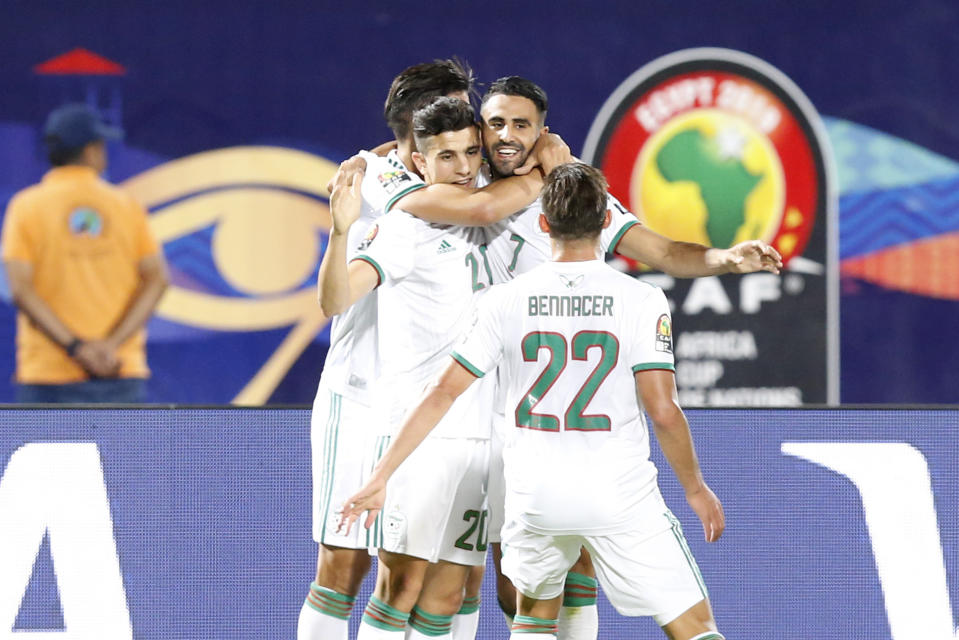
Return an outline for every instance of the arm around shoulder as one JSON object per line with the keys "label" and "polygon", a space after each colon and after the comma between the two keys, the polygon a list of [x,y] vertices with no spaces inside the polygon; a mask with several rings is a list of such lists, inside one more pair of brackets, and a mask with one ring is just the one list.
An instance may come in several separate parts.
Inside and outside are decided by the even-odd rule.
{"label": "arm around shoulder", "polygon": [[485,226],[499,221],[523,209],[536,200],[543,185],[542,172],[534,171],[527,175],[499,179],[480,189],[469,189],[447,184],[435,184],[417,190],[403,197],[398,201],[403,210],[430,222],[444,224],[456,224],[468,226]]}

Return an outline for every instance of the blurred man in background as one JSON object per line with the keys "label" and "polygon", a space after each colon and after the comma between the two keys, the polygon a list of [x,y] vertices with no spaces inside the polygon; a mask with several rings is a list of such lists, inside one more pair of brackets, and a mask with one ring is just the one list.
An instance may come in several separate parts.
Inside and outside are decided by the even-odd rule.
{"label": "blurred man in background", "polygon": [[121,130],[106,125],[94,110],[82,104],[69,104],[52,111],[47,120],[44,133],[51,169],[38,184],[17,192],[8,205],[0,245],[13,299],[18,308],[16,358],[17,401],[32,403],[80,402],[143,402],[145,381],[149,374],[146,360],[144,327],[168,283],[164,256],[149,228],[146,210],[129,195],[99,177],[107,166],[106,140],[122,137]]}

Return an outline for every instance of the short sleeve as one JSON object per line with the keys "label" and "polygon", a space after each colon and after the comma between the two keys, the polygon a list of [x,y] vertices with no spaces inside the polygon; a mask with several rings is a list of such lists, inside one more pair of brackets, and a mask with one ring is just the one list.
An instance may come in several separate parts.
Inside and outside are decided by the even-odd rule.
{"label": "short sleeve", "polygon": [[381,218],[370,226],[357,254],[353,259],[366,262],[376,269],[379,276],[379,284],[382,285],[400,280],[411,273],[415,264],[416,220],[404,212],[396,211]]}
{"label": "short sleeve", "polygon": [[128,208],[131,214],[134,218],[134,225],[136,236],[137,259],[142,259],[156,255],[160,250],[159,245],[149,225],[149,217],[145,208],[137,201],[131,197],[129,199]]}
{"label": "short sleeve", "polygon": [[602,231],[601,238],[601,242],[603,250],[608,253],[615,252],[618,245],[624,234],[633,226],[640,223],[634,214],[629,211],[612,195],[608,193],[607,200],[607,207],[611,214],[611,221],[609,226]]}
{"label": "short sleeve", "polygon": [[496,367],[502,358],[504,329],[500,315],[503,308],[501,297],[501,287],[494,287],[480,299],[476,307],[472,326],[465,334],[460,344],[453,349],[452,357],[475,376],[481,377]]}
{"label": "short sleeve", "polygon": [[390,211],[397,201],[406,195],[425,186],[424,182],[419,176],[402,166],[400,162],[391,156],[381,157],[369,152],[364,151],[359,154],[366,160],[367,166],[361,186],[361,194],[366,204],[373,210]]}
{"label": "short sleeve", "polygon": [[4,219],[2,233],[0,233],[0,250],[4,261],[13,260],[27,262],[34,262],[36,257],[36,250],[32,242],[27,226],[28,207],[21,198],[14,196],[8,205]]}
{"label": "short sleeve", "polygon": [[634,338],[630,343],[629,359],[628,363],[634,372],[657,369],[674,370],[674,358],[672,344],[672,324],[668,301],[660,288],[651,288],[649,292],[631,312],[636,324],[632,334]]}

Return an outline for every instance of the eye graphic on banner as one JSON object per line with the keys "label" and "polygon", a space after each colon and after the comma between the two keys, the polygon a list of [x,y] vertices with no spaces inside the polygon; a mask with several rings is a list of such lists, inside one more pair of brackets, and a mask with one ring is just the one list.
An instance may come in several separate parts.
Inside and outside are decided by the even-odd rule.
{"label": "eye graphic on banner", "polygon": [[314,277],[330,222],[326,186],[337,166],[326,159],[297,150],[274,147],[236,147],[201,153],[169,162],[129,179],[122,185],[151,211],[151,228],[168,253],[172,247],[189,255],[182,265],[171,259],[172,284],[156,309],[159,317],[189,326],[222,331],[259,331],[292,326],[290,333],[232,401],[241,404],[263,404],[299,355],[328,322],[316,302]]}

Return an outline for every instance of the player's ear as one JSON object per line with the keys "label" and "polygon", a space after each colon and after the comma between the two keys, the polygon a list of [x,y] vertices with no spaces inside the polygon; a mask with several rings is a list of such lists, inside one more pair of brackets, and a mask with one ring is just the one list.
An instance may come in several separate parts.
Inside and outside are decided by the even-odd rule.
{"label": "player's ear", "polygon": [[411,154],[413,162],[421,176],[426,177],[426,161],[424,155],[417,151],[415,151]]}
{"label": "player's ear", "polygon": [[546,216],[542,213],[540,213],[538,219],[540,229],[545,233],[549,234],[550,228]]}
{"label": "player's ear", "polygon": [[603,229],[608,228],[611,223],[611,210],[607,209],[605,213],[604,223],[603,224]]}

